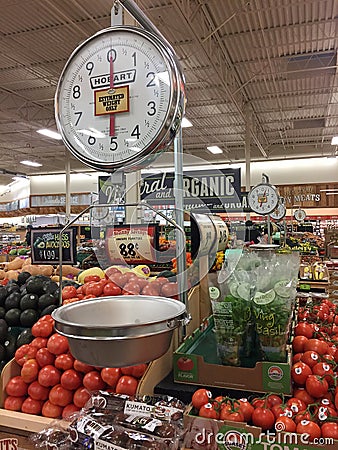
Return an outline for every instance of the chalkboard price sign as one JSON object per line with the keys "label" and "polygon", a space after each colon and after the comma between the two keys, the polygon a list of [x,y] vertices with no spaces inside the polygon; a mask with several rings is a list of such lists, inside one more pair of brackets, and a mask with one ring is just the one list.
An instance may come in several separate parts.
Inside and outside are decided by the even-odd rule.
{"label": "chalkboard price sign", "polygon": [[[32,253],[31,251],[32,264],[59,264],[59,238],[60,228],[40,228],[31,230],[31,243]],[[76,264],[76,228],[69,228],[62,233],[62,264]]]}

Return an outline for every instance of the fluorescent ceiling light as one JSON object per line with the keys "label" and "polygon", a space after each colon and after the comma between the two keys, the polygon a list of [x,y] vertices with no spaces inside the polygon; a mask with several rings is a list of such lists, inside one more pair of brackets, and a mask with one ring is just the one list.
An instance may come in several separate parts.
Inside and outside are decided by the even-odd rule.
{"label": "fluorescent ceiling light", "polygon": [[223,151],[220,147],[216,146],[209,146],[208,145],[207,150],[214,154],[219,154],[223,153]]}
{"label": "fluorescent ceiling light", "polygon": [[333,136],[331,141],[331,145],[338,145],[338,136]]}
{"label": "fluorescent ceiling light", "polygon": [[185,117],[183,117],[181,125],[182,128],[192,127],[194,125]]}
{"label": "fluorescent ceiling light", "polygon": [[42,165],[42,164],[35,162],[27,160],[22,160],[24,161],[20,161],[20,163],[28,166],[35,167],[41,167]]}
{"label": "fluorescent ceiling light", "polygon": [[59,133],[52,130],[46,129],[40,129],[36,131],[38,133],[45,136],[49,137],[53,139],[60,140],[62,139],[61,135]]}

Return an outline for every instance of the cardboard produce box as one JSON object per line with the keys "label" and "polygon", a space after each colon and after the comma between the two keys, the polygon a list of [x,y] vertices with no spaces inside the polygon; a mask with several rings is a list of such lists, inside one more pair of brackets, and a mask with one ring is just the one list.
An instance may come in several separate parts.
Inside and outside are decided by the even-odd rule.
{"label": "cardboard produce box", "polygon": [[236,444],[233,448],[245,450],[247,448],[246,444],[252,444],[260,438],[262,432],[261,428],[249,425],[245,423],[241,422],[224,421],[215,419],[205,418],[194,415],[194,409],[191,404],[184,413],[184,424],[185,430],[184,449],[200,449],[205,448],[209,450],[228,449],[232,448],[232,444],[236,439]]}
{"label": "cardboard produce box", "polygon": [[173,369],[174,371],[174,381],[181,383],[189,383],[207,386],[258,392],[271,392],[289,394],[291,393],[291,352],[289,346],[286,357],[286,362],[280,363],[264,361],[254,362],[252,367],[247,367],[227,366],[219,364],[216,348],[216,340],[213,331],[213,318],[211,317],[204,322],[199,328],[194,331],[174,353]]}

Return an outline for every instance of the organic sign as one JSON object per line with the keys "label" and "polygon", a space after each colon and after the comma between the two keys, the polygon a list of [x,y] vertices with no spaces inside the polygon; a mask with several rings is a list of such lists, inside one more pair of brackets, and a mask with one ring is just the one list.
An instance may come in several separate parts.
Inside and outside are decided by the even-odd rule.
{"label": "organic sign", "polygon": [[159,247],[158,242],[158,224],[141,224],[139,225],[133,224],[131,225],[116,225],[112,227],[107,227],[106,236],[106,247],[111,263],[126,263],[131,265],[140,264],[147,264],[156,262],[156,251]]}
{"label": "organic sign", "polygon": [[[240,182],[241,184],[240,168],[228,169],[186,172],[183,176],[183,188],[184,206],[185,210],[199,210],[205,212],[220,212],[237,211],[242,210]],[[175,175],[173,172],[165,173],[159,174],[151,174],[143,177],[140,191],[141,199],[152,205],[172,205],[175,203],[174,196],[174,181]]]}
{"label": "organic sign", "polygon": [[[61,230],[60,228],[41,228],[37,229],[32,229],[31,232],[32,264],[59,264],[59,234]],[[62,234],[62,264],[76,264],[76,228],[72,228],[65,230]]]}

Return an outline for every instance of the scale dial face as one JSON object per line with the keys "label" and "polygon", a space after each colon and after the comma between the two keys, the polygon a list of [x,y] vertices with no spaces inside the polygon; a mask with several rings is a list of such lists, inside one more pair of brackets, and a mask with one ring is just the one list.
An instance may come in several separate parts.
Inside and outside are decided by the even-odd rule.
{"label": "scale dial face", "polygon": [[295,219],[300,222],[304,220],[306,216],[306,212],[304,210],[300,209],[299,209],[295,211],[294,214]]}
{"label": "scale dial face", "polygon": [[262,215],[267,215],[271,213],[276,207],[279,201],[279,197],[276,189],[272,185],[264,183],[262,183],[253,187],[250,191],[248,195],[248,202],[251,209],[255,212]]}
{"label": "scale dial face", "polygon": [[154,154],[161,151],[170,144],[179,128],[184,111],[184,87],[183,78],[172,52],[155,36],[140,28],[121,26],[115,26],[101,31],[80,44],[67,61],[60,78],[55,97],[55,112],[57,126],[67,147],[74,156],[85,164],[97,170],[112,171],[118,168],[142,168],[154,158]]}
{"label": "scale dial face", "polygon": [[275,209],[271,212],[270,217],[275,220],[280,220],[285,217],[286,213],[286,207],[281,203],[279,203]]}

